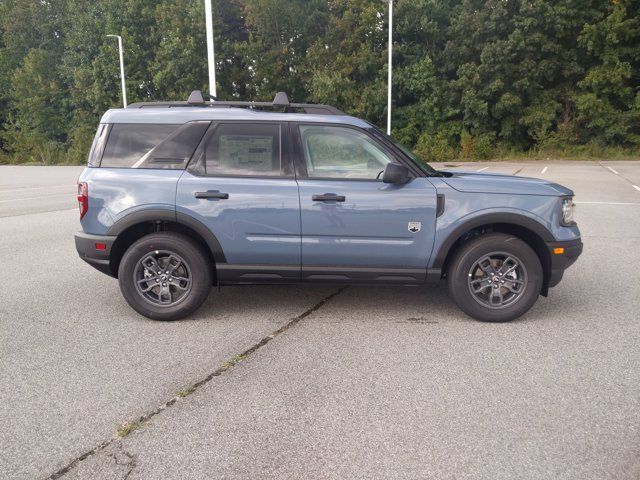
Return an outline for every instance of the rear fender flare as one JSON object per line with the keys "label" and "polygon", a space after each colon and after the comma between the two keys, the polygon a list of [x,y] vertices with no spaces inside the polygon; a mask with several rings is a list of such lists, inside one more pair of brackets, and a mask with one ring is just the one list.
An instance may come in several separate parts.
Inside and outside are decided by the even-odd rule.
{"label": "rear fender flare", "polygon": [[202,238],[209,248],[216,264],[226,263],[226,259],[220,243],[217,238],[209,228],[201,222],[188,214],[177,212],[173,209],[150,209],[137,211],[124,216],[113,224],[108,230],[107,235],[116,236],[120,234],[132,226],[143,223],[162,222],[170,222],[183,225],[194,231]]}

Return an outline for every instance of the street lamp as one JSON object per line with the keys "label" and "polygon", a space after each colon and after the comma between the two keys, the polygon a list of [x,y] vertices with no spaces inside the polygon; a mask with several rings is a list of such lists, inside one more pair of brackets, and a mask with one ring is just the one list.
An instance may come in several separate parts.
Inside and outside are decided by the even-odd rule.
{"label": "street lamp", "polygon": [[388,91],[387,114],[387,134],[391,136],[391,125],[392,103],[392,53],[393,31],[393,0],[389,0],[389,15],[388,38]]}
{"label": "street lamp", "polygon": [[125,80],[124,64],[123,55],[123,49],[122,38],[120,35],[108,34],[107,37],[113,37],[117,38],[118,42],[119,53],[120,73],[121,79],[122,95],[123,105],[125,109],[127,106],[127,102]]}
{"label": "street lamp", "polygon": [[205,0],[206,33],[207,39],[208,74],[209,76],[209,87],[210,95],[217,97],[215,69],[214,38],[213,40],[212,10],[211,0]]}

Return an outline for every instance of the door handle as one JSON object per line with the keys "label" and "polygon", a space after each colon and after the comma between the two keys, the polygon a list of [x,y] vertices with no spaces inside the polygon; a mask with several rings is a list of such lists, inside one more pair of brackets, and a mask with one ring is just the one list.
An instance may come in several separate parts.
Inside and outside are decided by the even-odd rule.
{"label": "door handle", "polygon": [[318,201],[322,202],[329,201],[341,202],[345,202],[346,198],[345,196],[333,194],[324,194],[320,195],[313,195],[312,198],[313,201]]}
{"label": "door handle", "polygon": [[228,193],[223,193],[216,191],[207,191],[205,192],[196,192],[195,194],[195,198],[200,199],[226,199],[230,198]]}

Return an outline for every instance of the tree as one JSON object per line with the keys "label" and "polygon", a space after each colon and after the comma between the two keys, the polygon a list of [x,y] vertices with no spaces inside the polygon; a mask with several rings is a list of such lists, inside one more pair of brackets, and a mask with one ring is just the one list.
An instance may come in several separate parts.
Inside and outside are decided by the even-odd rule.
{"label": "tree", "polygon": [[[637,148],[640,144],[640,14],[637,0],[395,0],[393,119],[393,135],[429,160],[490,157],[494,148],[519,152],[587,146]],[[121,106],[117,43],[106,34],[120,34],[124,40],[127,92],[130,102],[186,98],[192,89],[208,90],[203,3],[187,0],[0,0],[0,159],[83,162],[103,111]],[[293,100],[329,103],[382,127],[386,124],[387,28],[388,0],[213,0],[218,94],[221,98],[271,100],[277,91],[289,92]]]}
{"label": "tree", "polygon": [[620,1],[610,6],[610,13],[599,22],[585,27],[580,37],[580,43],[585,46],[595,63],[587,72],[583,80],[579,82],[581,92],[577,99],[578,117],[582,125],[589,133],[591,140],[603,145],[619,144],[640,145],[640,65],[640,8],[637,2],[629,1]]}

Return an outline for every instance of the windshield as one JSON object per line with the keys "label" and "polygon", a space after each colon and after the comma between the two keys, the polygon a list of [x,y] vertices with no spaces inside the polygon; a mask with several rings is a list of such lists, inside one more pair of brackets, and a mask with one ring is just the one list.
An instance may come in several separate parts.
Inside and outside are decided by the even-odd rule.
{"label": "windshield", "polygon": [[429,176],[436,176],[440,175],[439,172],[425,162],[420,159],[409,149],[395,140],[389,135],[379,129],[375,126],[370,124],[371,125],[370,130],[377,136],[382,137],[390,142],[412,160],[415,165],[417,166]]}

